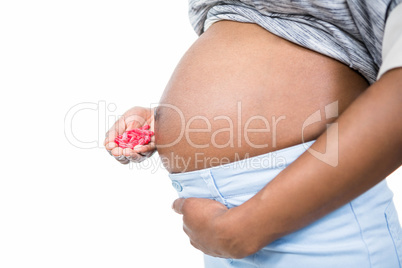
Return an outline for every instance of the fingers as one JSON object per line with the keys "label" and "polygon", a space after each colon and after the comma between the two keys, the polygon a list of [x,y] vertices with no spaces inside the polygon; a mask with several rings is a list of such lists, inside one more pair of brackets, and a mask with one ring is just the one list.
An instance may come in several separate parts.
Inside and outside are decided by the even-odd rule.
{"label": "fingers", "polygon": [[108,143],[114,142],[114,139],[119,135],[123,134],[127,127],[126,123],[125,122],[125,117],[123,116],[119,118],[109,130],[106,134],[105,140],[104,143],[105,147]]}
{"label": "fingers", "polygon": [[127,164],[131,161],[124,156],[119,156],[114,158],[116,159],[116,160],[122,164]]}
{"label": "fingers", "polygon": [[127,148],[123,150],[123,155],[129,159],[130,161],[138,163],[143,161],[152,155],[155,151],[155,150],[150,149],[153,147],[151,146],[145,145],[147,146],[140,145],[138,145],[133,149]]}
{"label": "fingers", "polygon": [[[156,149],[155,140],[155,136],[152,136],[151,139],[150,143],[145,145],[138,145],[133,148],[133,153],[135,153],[146,158],[148,158],[152,156],[155,153]],[[136,162],[135,160],[134,162]]]}
{"label": "fingers", "polygon": [[128,155],[127,158],[128,160],[135,163],[139,163],[147,159],[147,156],[144,156],[144,155],[133,152],[134,153],[130,153],[129,157]]}
{"label": "fingers", "polygon": [[118,135],[122,135],[125,131],[141,127],[145,124],[151,124],[151,129],[153,124],[153,119],[149,123],[146,118],[151,118],[150,113],[150,109],[139,107],[134,107],[126,112],[123,116],[118,119],[106,134],[104,145],[107,151],[118,161],[123,164],[129,163],[130,161],[138,163],[143,161],[147,158],[151,156],[156,150],[155,141],[154,143],[155,138],[151,136],[151,141],[148,145],[136,146],[136,148],[132,149],[127,148],[123,150],[123,149],[119,147],[115,140]]}
{"label": "fingers", "polygon": [[122,164],[128,164],[129,162],[129,161],[123,154],[123,149],[119,147],[116,147],[111,150],[110,149],[110,154],[119,162]]}
{"label": "fingers", "polygon": [[135,146],[133,151],[138,154],[148,157],[149,157],[156,151],[156,147],[154,142],[151,141],[149,144],[145,145],[139,145]]}
{"label": "fingers", "polygon": [[183,215],[184,209],[185,207],[184,206],[188,199],[183,198],[179,198],[175,200],[172,205],[172,209],[177,213]]}
{"label": "fingers", "polygon": [[127,164],[131,161],[132,162],[139,163],[143,161],[152,156],[152,155],[155,151],[155,144],[142,145],[136,146],[133,151],[133,149],[128,148],[122,149],[124,148],[119,147],[113,142],[114,143],[109,143],[105,146],[108,152],[113,156],[114,156],[117,161],[123,164]]}
{"label": "fingers", "polygon": [[129,162],[126,157],[123,156],[123,149],[119,147],[118,146],[115,142],[110,142],[105,145],[105,147],[108,153],[112,156],[119,162],[123,164],[125,164],[129,163]]}
{"label": "fingers", "polygon": [[122,154],[115,154],[121,152],[114,149],[118,148],[118,146],[114,141],[117,136],[123,134],[126,129],[126,124],[124,118],[124,116],[118,119],[106,134],[104,145],[107,151],[109,151],[112,155],[116,156],[120,156]]}
{"label": "fingers", "polygon": [[137,114],[131,114],[125,116],[125,121],[127,126],[127,130],[128,130],[141,127],[147,122],[145,118]]}
{"label": "fingers", "polygon": [[172,209],[177,213],[182,215],[182,207],[185,201],[185,199],[183,198],[179,198],[174,201],[172,205]]}
{"label": "fingers", "polygon": [[220,206],[225,206],[220,203],[214,200],[207,199],[203,198],[195,198],[191,197],[189,198],[179,198],[174,201],[172,205],[172,209],[177,213],[186,216],[184,215],[190,216],[194,211],[198,211],[205,210],[205,207],[210,207],[208,208],[214,209],[217,203]]}
{"label": "fingers", "polygon": [[199,244],[195,243],[194,241],[190,239],[190,244],[195,248],[204,252],[205,254],[205,251],[201,248]]}
{"label": "fingers", "polygon": [[131,161],[134,162],[139,163],[143,161],[147,158],[147,156],[136,153],[131,149],[127,148],[123,149],[119,147],[116,147],[110,151],[110,153],[116,160],[122,164],[127,164]]}

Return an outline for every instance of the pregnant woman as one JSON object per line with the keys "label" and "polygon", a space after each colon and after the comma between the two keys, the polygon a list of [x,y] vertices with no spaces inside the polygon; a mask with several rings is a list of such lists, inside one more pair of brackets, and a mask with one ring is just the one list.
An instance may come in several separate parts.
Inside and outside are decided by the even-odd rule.
{"label": "pregnant woman", "polygon": [[[190,4],[190,17],[194,28],[200,36],[181,59],[156,109],[136,107],[127,111],[108,133],[104,146],[122,163],[142,161],[157,150],[180,197],[172,204],[175,211],[183,215],[184,230],[190,238],[192,245],[205,252],[205,267],[402,267],[402,233],[390,191],[383,179],[402,164],[402,56],[402,5],[397,1],[199,1],[192,0]],[[112,141],[124,131],[149,124],[156,134],[150,144],[123,150]]]}

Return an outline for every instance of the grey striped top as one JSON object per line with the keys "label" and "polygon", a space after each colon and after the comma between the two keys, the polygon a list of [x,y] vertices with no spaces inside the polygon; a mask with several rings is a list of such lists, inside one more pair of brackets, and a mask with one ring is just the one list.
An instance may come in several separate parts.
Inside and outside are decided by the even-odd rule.
{"label": "grey striped top", "polygon": [[229,20],[254,23],[258,24],[272,33],[290,41],[338,60],[358,71],[367,79],[370,84],[375,82],[382,61],[381,52],[384,33],[385,23],[390,13],[402,0],[274,0],[189,0],[189,13],[192,26],[199,35],[215,22],[221,20]]}

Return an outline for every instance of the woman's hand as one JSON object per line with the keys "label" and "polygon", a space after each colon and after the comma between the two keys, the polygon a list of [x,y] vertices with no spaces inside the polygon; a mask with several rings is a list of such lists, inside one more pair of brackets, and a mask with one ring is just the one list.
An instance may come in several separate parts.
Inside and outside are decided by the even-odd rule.
{"label": "woman's hand", "polygon": [[[175,200],[173,206],[174,210],[183,215],[184,230],[195,247],[210,255],[231,258],[240,258],[250,255],[279,238],[302,228],[349,202],[377,184],[402,164],[402,116],[402,67],[387,72],[352,104],[338,119],[336,127],[329,127],[310,148],[318,152],[325,152],[325,158],[318,158],[308,151],[304,153],[281,172],[276,177],[254,196],[239,206],[228,210],[221,204],[212,200],[193,198]],[[338,163],[335,167],[324,161],[326,159],[338,159]]]}
{"label": "woman's hand", "polygon": [[240,225],[242,217],[240,207],[229,209],[219,202],[213,200],[201,198],[180,198],[175,200],[172,207],[176,213],[183,215],[183,230],[190,237],[190,242],[194,247],[211,256],[229,258],[242,258],[255,253],[258,249],[253,246],[253,241],[252,237],[245,237],[243,234],[244,227]]}
{"label": "woman's hand", "polygon": [[125,131],[141,127],[145,125],[150,125],[150,130],[154,131],[154,109],[147,108],[141,107],[133,107],[123,114],[123,116],[117,120],[110,130],[106,133],[106,137],[104,143],[106,150],[120,162],[120,163],[125,164],[129,163],[131,161],[136,162],[140,162],[151,156],[156,150],[155,143],[155,138],[153,135],[150,143],[146,145],[139,145],[133,148],[135,149],[126,148],[124,149],[119,147],[114,141],[117,136],[123,134]]}

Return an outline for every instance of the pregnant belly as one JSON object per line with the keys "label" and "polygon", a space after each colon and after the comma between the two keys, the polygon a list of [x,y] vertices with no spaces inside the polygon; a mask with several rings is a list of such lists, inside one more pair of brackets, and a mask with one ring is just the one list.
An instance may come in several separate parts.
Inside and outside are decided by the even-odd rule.
{"label": "pregnant belly", "polygon": [[[180,61],[168,84],[157,108],[155,126],[156,134],[155,139],[158,152],[167,170],[172,173],[191,171],[210,167],[277,150],[317,138],[336,117],[340,114],[367,88],[368,84],[359,74],[337,61],[289,42],[268,32],[254,24],[221,21],[214,24],[193,44]],[[319,120],[312,120],[312,115],[319,116]]]}

